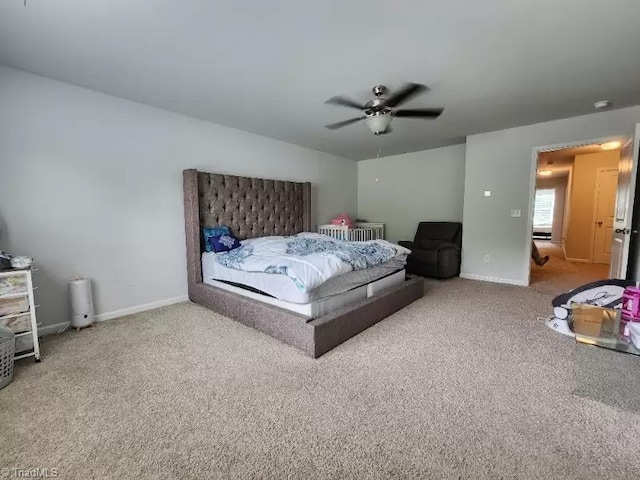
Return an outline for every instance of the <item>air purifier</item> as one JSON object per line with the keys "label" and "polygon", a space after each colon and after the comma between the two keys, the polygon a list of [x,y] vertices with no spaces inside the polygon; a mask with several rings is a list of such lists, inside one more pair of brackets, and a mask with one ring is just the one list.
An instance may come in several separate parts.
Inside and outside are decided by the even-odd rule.
{"label": "air purifier", "polygon": [[75,278],[70,281],[71,324],[72,328],[78,329],[92,325],[95,321],[94,314],[91,287],[91,280],[86,278]]}

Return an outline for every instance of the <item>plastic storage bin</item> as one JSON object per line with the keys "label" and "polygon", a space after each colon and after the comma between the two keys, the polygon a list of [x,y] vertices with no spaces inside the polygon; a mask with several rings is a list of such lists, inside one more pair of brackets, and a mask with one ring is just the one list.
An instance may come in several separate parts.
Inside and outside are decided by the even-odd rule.
{"label": "plastic storage bin", "polygon": [[0,328],[3,327],[8,329],[16,334],[31,331],[31,320],[30,313],[28,312],[23,314],[1,318],[0,321]]}
{"label": "plastic storage bin", "polygon": [[14,298],[0,298],[0,316],[17,314],[18,313],[27,312],[29,309],[29,299],[27,295],[23,295],[25,296]]}
{"label": "plastic storage bin", "polygon": [[13,377],[13,373],[15,350],[15,337],[14,333],[4,327],[0,327],[0,389],[3,388],[11,382]]}
{"label": "plastic storage bin", "polygon": [[0,295],[26,293],[28,290],[27,278],[23,275],[9,275],[0,278]]}

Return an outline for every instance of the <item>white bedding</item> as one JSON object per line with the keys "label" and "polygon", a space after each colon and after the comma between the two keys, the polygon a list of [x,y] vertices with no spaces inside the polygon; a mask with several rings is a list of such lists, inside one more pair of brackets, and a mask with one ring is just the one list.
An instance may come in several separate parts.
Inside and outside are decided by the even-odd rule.
{"label": "white bedding", "polygon": [[302,233],[291,237],[264,237],[243,241],[240,247],[228,252],[215,254],[214,258],[217,263],[228,268],[248,273],[265,273],[273,276],[274,282],[276,277],[286,277],[300,292],[310,292],[332,279],[354,271],[364,271],[384,264],[392,260],[405,261],[410,250],[383,240],[377,240],[362,242],[346,242],[316,233]]}

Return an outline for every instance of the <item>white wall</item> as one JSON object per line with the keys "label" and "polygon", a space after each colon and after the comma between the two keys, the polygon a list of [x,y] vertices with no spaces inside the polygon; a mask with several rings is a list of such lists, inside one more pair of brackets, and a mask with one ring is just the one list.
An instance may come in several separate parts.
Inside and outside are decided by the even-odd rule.
{"label": "white wall", "polygon": [[385,222],[386,238],[392,241],[413,240],[418,222],[423,221],[462,221],[464,190],[465,160],[465,144],[363,161],[358,162],[358,217],[373,221]]}
{"label": "white wall", "polygon": [[[462,271],[464,276],[520,284],[527,284],[529,269],[528,247],[531,235],[528,214],[531,202],[530,190],[532,179],[532,154],[535,147],[621,135],[631,134],[640,118],[640,106],[548,122],[471,136],[467,137],[465,172],[463,255]],[[519,209],[523,212],[520,218],[510,218],[510,209]],[[493,190],[493,195],[487,199],[482,196],[484,190]],[[488,253],[491,258],[490,263],[484,263],[483,259]]]}
{"label": "white wall", "polygon": [[355,216],[357,209],[357,165],[352,161],[187,117],[6,68],[0,68],[0,225],[6,224],[5,232],[0,235],[0,246],[19,254],[33,256],[39,269],[35,276],[39,317],[46,325],[68,321],[67,281],[77,275],[93,278],[96,312],[103,313],[186,295],[186,282],[181,170],[187,168],[197,168],[204,171],[313,182],[314,223],[327,221],[343,210]]}

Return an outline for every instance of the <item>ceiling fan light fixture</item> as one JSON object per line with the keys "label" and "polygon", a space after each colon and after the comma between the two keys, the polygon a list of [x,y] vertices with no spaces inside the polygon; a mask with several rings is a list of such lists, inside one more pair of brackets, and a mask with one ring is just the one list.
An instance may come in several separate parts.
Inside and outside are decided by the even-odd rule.
{"label": "ceiling fan light fixture", "polygon": [[387,113],[380,113],[382,112],[370,115],[365,118],[365,123],[374,135],[378,135],[386,131],[390,124],[392,120],[392,116]]}
{"label": "ceiling fan light fixture", "polygon": [[324,126],[331,130],[339,129],[360,121],[364,120],[367,126],[374,135],[388,134],[392,131],[390,125],[394,116],[409,119],[418,119],[431,120],[439,117],[443,113],[444,108],[419,108],[407,109],[398,107],[414,98],[418,95],[429,90],[425,85],[414,83],[406,83],[399,89],[383,97],[387,90],[386,86],[378,85],[373,88],[375,98],[364,104],[342,96],[336,96],[329,99],[325,103],[359,110],[364,115]]}

